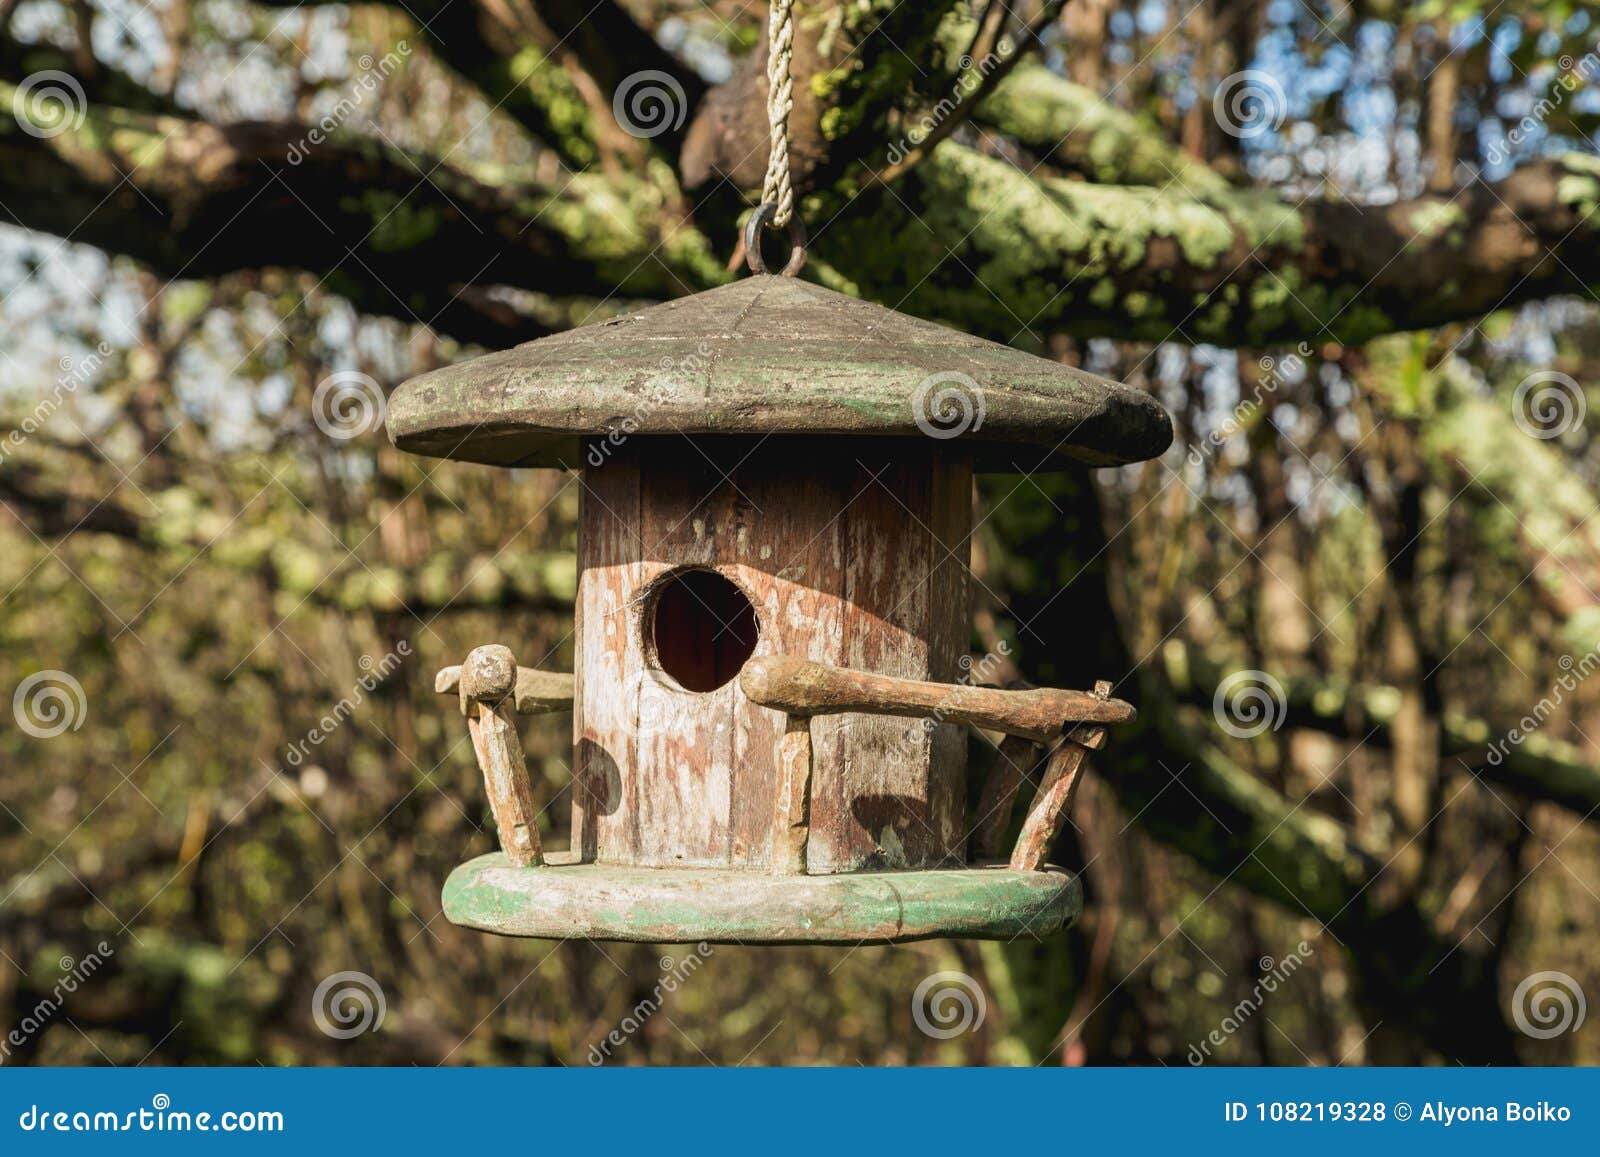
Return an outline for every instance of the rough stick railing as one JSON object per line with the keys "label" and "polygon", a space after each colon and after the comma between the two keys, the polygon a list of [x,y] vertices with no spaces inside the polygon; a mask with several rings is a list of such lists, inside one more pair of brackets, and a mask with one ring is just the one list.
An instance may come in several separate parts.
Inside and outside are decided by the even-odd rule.
{"label": "rough stick railing", "polygon": [[434,686],[438,693],[458,693],[497,827],[501,847],[510,862],[518,866],[538,866],[544,863],[528,770],[514,716],[571,710],[573,702],[573,676],[518,667],[510,649],[500,645],[485,645],[470,652],[464,664],[444,668],[437,673]]}
{"label": "rough stick railing", "polygon": [[1018,690],[918,681],[830,666],[788,656],[766,656],[750,660],[740,675],[741,688],[752,701],[793,714],[810,715],[852,712],[928,718],[980,727],[1051,744],[1060,738],[1070,725],[1081,723],[1114,724],[1131,722],[1136,714],[1131,704],[1086,692],[1040,688]]}
{"label": "rough stick railing", "polygon": [[1030,780],[1041,759],[1041,746],[1027,737],[1005,735],[998,749],[994,765],[981,791],[972,837],[974,860],[993,859],[1000,857],[1002,843],[1025,779]]}
{"label": "rough stick railing", "polygon": [[812,755],[810,718],[823,714],[862,713],[931,719],[1000,731],[1009,738],[1001,753],[1016,775],[999,784],[975,836],[979,852],[998,842],[1010,814],[1009,800],[1019,787],[1023,769],[1036,761],[1035,744],[1052,744],[1052,752],[1011,859],[1011,867],[1036,871],[1066,819],[1087,752],[1103,743],[1106,725],[1132,721],[1137,714],[1131,704],[1110,698],[1111,683],[1100,681],[1093,692],[1044,689],[1012,690],[918,681],[824,665],[790,656],[766,656],[752,659],[740,674],[740,687],[751,701],[786,712],[788,724],[778,746],[779,782],[774,821],[774,871],[783,874],[804,874]]}
{"label": "rough stick railing", "polygon": [[[1010,859],[1010,867],[1019,870],[1036,870],[1042,866],[1050,848],[1066,822],[1088,754],[1104,744],[1105,727],[1084,726],[1062,739],[1051,754]],[[1103,681],[1096,684],[1095,696],[1107,699],[1112,685]]]}
{"label": "rough stick railing", "polygon": [[778,745],[778,784],[773,833],[773,872],[782,875],[798,875],[806,872],[806,850],[809,833],[812,768],[812,740],[809,717],[790,713],[786,720],[786,729]]}

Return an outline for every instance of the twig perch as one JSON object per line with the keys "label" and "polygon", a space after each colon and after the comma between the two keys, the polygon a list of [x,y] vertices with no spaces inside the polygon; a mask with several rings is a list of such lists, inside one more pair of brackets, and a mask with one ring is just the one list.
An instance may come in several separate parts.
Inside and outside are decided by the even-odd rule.
{"label": "twig perch", "polygon": [[524,753],[516,727],[515,714],[537,714],[572,708],[573,677],[518,667],[510,649],[496,644],[474,648],[463,665],[445,668],[436,674],[435,687],[441,693],[458,692],[497,827],[500,844],[507,858],[517,866],[540,866],[544,862],[537,824],[537,815]]}
{"label": "twig perch", "polygon": [[[523,715],[535,715],[571,710],[574,698],[574,678],[572,674],[547,672],[517,666],[514,690],[515,713]],[[442,668],[435,676],[435,691],[441,693],[460,692],[463,666],[458,665]],[[462,713],[467,715],[467,697],[462,693]]]}
{"label": "twig perch", "polygon": [[812,752],[809,718],[818,714],[859,713],[926,718],[1005,732],[997,769],[984,789],[972,842],[979,858],[996,855],[1024,774],[1038,762],[1038,744],[1054,746],[1009,864],[1013,868],[1036,871],[1042,864],[1069,811],[1086,755],[1105,741],[1105,725],[1130,721],[1136,716],[1131,704],[1110,698],[1111,682],[1099,681],[1092,692],[1032,688],[1015,690],[916,681],[825,665],[781,654],[752,659],[740,674],[740,687],[751,701],[786,712],[789,721],[778,747],[779,779],[774,813],[773,868],[779,874],[805,873]]}
{"label": "twig perch", "polygon": [[917,681],[829,666],[787,656],[769,656],[752,659],[741,672],[740,686],[751,701],[798,716],[855,712],[931,719],[980,727],[1047,743],[1058,740],[1070,725],[1080,723],[1113,724],[1132,722],[1136,714],[1132,704],[1084,692],[1048,689],[1012,690]]}

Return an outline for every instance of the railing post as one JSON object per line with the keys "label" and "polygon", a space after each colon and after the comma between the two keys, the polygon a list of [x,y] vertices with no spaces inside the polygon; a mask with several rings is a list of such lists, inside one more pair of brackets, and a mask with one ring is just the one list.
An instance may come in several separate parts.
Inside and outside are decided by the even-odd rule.
{"label": "railing post", "polygon": [[515,720],[518,668],[510,649],[496,644],[473,649],[459,671],[459,692],[492,811],[496,821],[501,849],[515,866],[538,866],[544,863],[531,784]]}
{"label": "railing post", "polygon": [[[1066,738],[1052,751],[1010,860],[1010,868],[1020,870],[1036,870],[1043,866],[1050,849],[1066,821],[1081,778],[1081,770],[1089,752],[1103,745],[1106,732],[1105,727],[1087,726],[1079,729]],[[1101,680],[1095,685],[1094,696],[1103,699],[1110,697],[1111,683]]]}
{"label": "railing post", "polygon": [[1016,799],[1024,782],[1039,763],[1041,752],[1039,744],[1025,737],[1007,735],[1001,740],[990,776],[983,785],[973,832],[971,859],[976,860],[997,858],[1016,803]]}
{"label": "railing post", "polygon": [[778,780],[773,832],[772,867],[776,875],[797,875],[806,873],[806,854],[809,831],[810,796],[812,777],[812,739],[809,716],[791,714],[786,716],[786,728],[778,743],[777,758]]}

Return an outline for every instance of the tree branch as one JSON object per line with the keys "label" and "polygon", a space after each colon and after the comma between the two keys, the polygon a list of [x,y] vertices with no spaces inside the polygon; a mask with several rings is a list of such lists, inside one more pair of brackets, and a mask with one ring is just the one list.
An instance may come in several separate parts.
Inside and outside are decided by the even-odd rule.
{"label": "tree branch", "polygon": [[[575,169],[588,167],[609,151],[642,159],[647,145],[675,158],[687,126],[687,115],[706,90],[698,76],[664,49],[615,0],[543,0],[506,3],[490,0],[388,0],[413,18],[433,55],[480,92],[490,105],[510,116]],[[666,75],[681,93],[662,132],[648,138],[633,138],[617,125],[612,109],[619,86],[642,71]],[[263,0],[269,7],[299,8],[298,0]]]}
{"label": "tree branch", "polygon": [[[1593,486],[1574,469],[1572,457],[1555,442],[1533,437],[1512,420],[1515,397],[1508,404],[1492,398],[1485,382],[1477,381],[1465,360],[1451,355],[1432,376],[1437,387],[1422,435],[1422,453],[1453,482],[1470,484],[1472,494],[1487,498],[1478,514],[1486,542],[1513,544],[1532,572],[1532,587],[1561,622],[1561,635],[1569,646],[1589,654],[1600,639],[1600,526],[1594,523],[1595,502]],[[1572,406],[1581,403],[1556,380],[1543,387]]]}
{"label": "tree branch", "polygon": [[1229,192],[1231,187],[1221,174],[1164,137],[1158,128],[1113,105],[1092,90],[1073,83],[1031,60],[1023,63],[980,103],[973,120],[1008,136],[1054,169],[1080,175],[1096,184],[1166,186],[1173,183],[1200,199]]}
{"label": "tree branch", "polygon": [[[1519,724],[1500,725],[1458,714],[1446,714],[1441,721],[1440,755],[1486,780],[1532,799],[1556,803],[1586,817],[1600,808],[1600,770],[1574,745],[1531,733],[1514,742],[1507,738]],[[1398,689],[1386,686],[1342,686],[1330,680],[1278,677],[1285,694],[1283,727],[1315,730],[1376,747],[1387,747],[1400,698]],[[1169,687],[1184,701],[1208,708],[1229,669],[1180,644],[1172,644],[1163,650],[1163,665]]]}
{"label": "tree branch", "polygon": [[1509,1033],[1497,1014],[1497,979],[1490,958],[1438,937],[1428,916],[1409,899],[1386,908],[1378,887],[1389,867],[1358,847],[1340,824],[1283,798],[1176,720],[1153,680],[1145,680],[1141,716],[1152,721],[1160,757],[1150,764],[1123,756],[1111,781],[1120,801],[1139,826],[1224,879],[1322,922],[1347,950],[1362,980],[1362,996],[1386,1018],[1411,1026],[1432,1047],[1466,1063],[1504,1063],[1515,1057]]}
{"label": "tree branch", "polygon": [[885,183],[893,182],[924,161],[938,145],[969,119],[996,87],[1002,85],[1043,33],[1056,21],[1065,0],[1044,0],[1038,13],[1023,33],[1020,44],[1003,39],[1004,26],[1011,11],[1002,3],[992,3],[979,22],[965,57],[968,69],[978,68],[979,78],[971,88],[960,91],[953,103],[946,98],[934,109],[938,114],[926,136],[917,142],[901,157],[875,173],[874,178]]}
{"label": "tree branch", "polygon": [[1103,187],[1057,178],[1033,179],[1010,164],[948,141],[890,193],[880,187],[863,193],[819,240],[818,252],[850,278],[865,297],[892,301],[914,315],[959,320],[963,328],[1009,341],[1025,330],[1258,347],[1317,338],[1355,343],[1380,334],[1441,324],[1543,297],[1586,289],[1574,270],[1600,270],[1600,160],[1573,154],[1530,165],[1494,185],[1475,185],[1452,200],[1434,196],[1371,208],[1327,201],[1299,205],[1252,189],[1196,194],[1174,183],[1162,188]]}
{"label": "tree branch", "polygon": [[[1133,823],[1219,878],[1323,923],[1349,952],[1362,997],[1383,1019],[1413,1027],[1431,1046],[1464,1061],[1507,1061],[1515,1055],[1498,1003],[1493,954],[1440,938],[1429,916],[1410,899],[1385,907],[1377,887],[1387,866],[1354,839],[1342,824],[1282,795],[1248,772],[1179,716],[1178,704],[1163,677],[1142,670],[1135,695],[1141,718],[1132,729],[1120,730],[1097,766]],[[1056,511],[1048,516],[1015,497],[990,510],[986,520],[992,583],[1010,593],[1009,612],[1043,642],[1027,676],[1050,685],[1076,685],[1109,671],[1129,671],[1134,665],[1113,627],[1098,499],[1088,479],[1060,475],[1035,479]],[[1048,570],[1006,560],[1052,559]],[[1058,574],[1075,576],[1065,592],[1053,589]]]}
{"label": "tree branch", "polygon": [[[797,196],[831,185],[865,157],[881,157],[892,135],[886,127],[893,112],[920,99],[919,88],[944,80],[942,68],[929,73],[920,63],[943,52],[938,33],[957,0],[925,0],[917,5],[890,0],[865,0],[856,4],[839,4],[796,15],[792,67],[794,102],[789,121],[791,171]],[[764,34],[760,47],[742,60],[730,80],[711,89],[695,114],[685,139],[680,166],[685,189],[694,190],[720,177],[744,192],[761,188],[769,150],[765,104],[767,47]],[[869,53],[860,49],[869,39],[889,49]]]}
{"label": "tree branch", "polygon": [[[1497,184],[1380,207],[1321,201],[1296,206],[1267,192],[1227,188],[1202,175],[1157,187],[1100,186],[1054,177],[1031,177],[1010,164],[947,140],[890,192],[880,184],[855,196],[818,241],[818,253],[863,295],[1006,341],[1031,331],[1258,346],[1322,337],[1353,342],[1391,331],[1431,326],[1585,286],[1578,271],[1600,269],[1600,162],[1574,154],[1534,163]],[[557,187],[511,173],[464,174],[366,141],[332,141],[305,149],[310,130],[286,124],[217,125],[93,105],[79,127],[43,140],[0,123],[0,196],[22,224],[140,258],[166,276],[199,276],[271,264],[314,269],[363,310],[420,321],[497,344],[536,331],[462,287],[501,284],[568,295],[670,297],[725,281],[706,237],[677,218],[678,190],[656,184],[646,171],[581,175]],[[814,64],[813,85],[848,100],[812,128],[814,178],[845,162],[845,142],[867,137],[905,80]],[[729,207],[706,210],[705,226],[714,230]],[[1112,139],[1135,130],[1113,117]],[[1151,158],[1127,164],[1155,175]],[[759,180],[760,151],[749,158]]]}
{"label": "tree branch", "polygon": [[[103,102],[150,114],[183,115],[183,111],[168,97],[150,90],[119,70],[98,62],[93,73],[75,77],[89,100]],[[40,71],[58,71],[73,75],[79,71],[74,55],[51,45],[19,42],[7,36],[0,36],[0,77],[15,84]]]}
{"label": "tree branch", "polygon": [[[330,287],[367,311],[504,340],[517,330],[462,287],[502,284],[566,295],[670,297],[715,284],[725,277],[702,235],[660,212],[666,195],[642,178],[579,175],[548,186],[524,174],[488,172],[473,176],[368,140],[321,140],[310,126],[252,121],[222,126],[95,105],[75,124],[48,138],[26,133],[11,117],[0,121],[0,197],[16,223],[136,258],[167,277],[202,277],[263,266],[299,267],[323,273]],[[0,81],[0,103],[10,103],[15,89]]]}

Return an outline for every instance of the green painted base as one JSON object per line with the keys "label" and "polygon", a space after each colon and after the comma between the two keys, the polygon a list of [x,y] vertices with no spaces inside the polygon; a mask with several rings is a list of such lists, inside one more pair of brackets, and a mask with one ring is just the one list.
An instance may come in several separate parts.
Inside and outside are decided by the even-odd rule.
{"label": "green painted base", "polygon": [[999,867],[790,876],[726,869],[659,869],[558,861],[536,868],[517,868],[496,852],[460,865],[449,877],[443,892],[444,913],[455,924],[504,935],[556,939],[574,938],[662,943],[824,944],[891,943],[938,937],[992,939],[1043,938],[1071,924],[1082,910],[1082,891],[1078,879],[1062,870],[1020,871]]}

